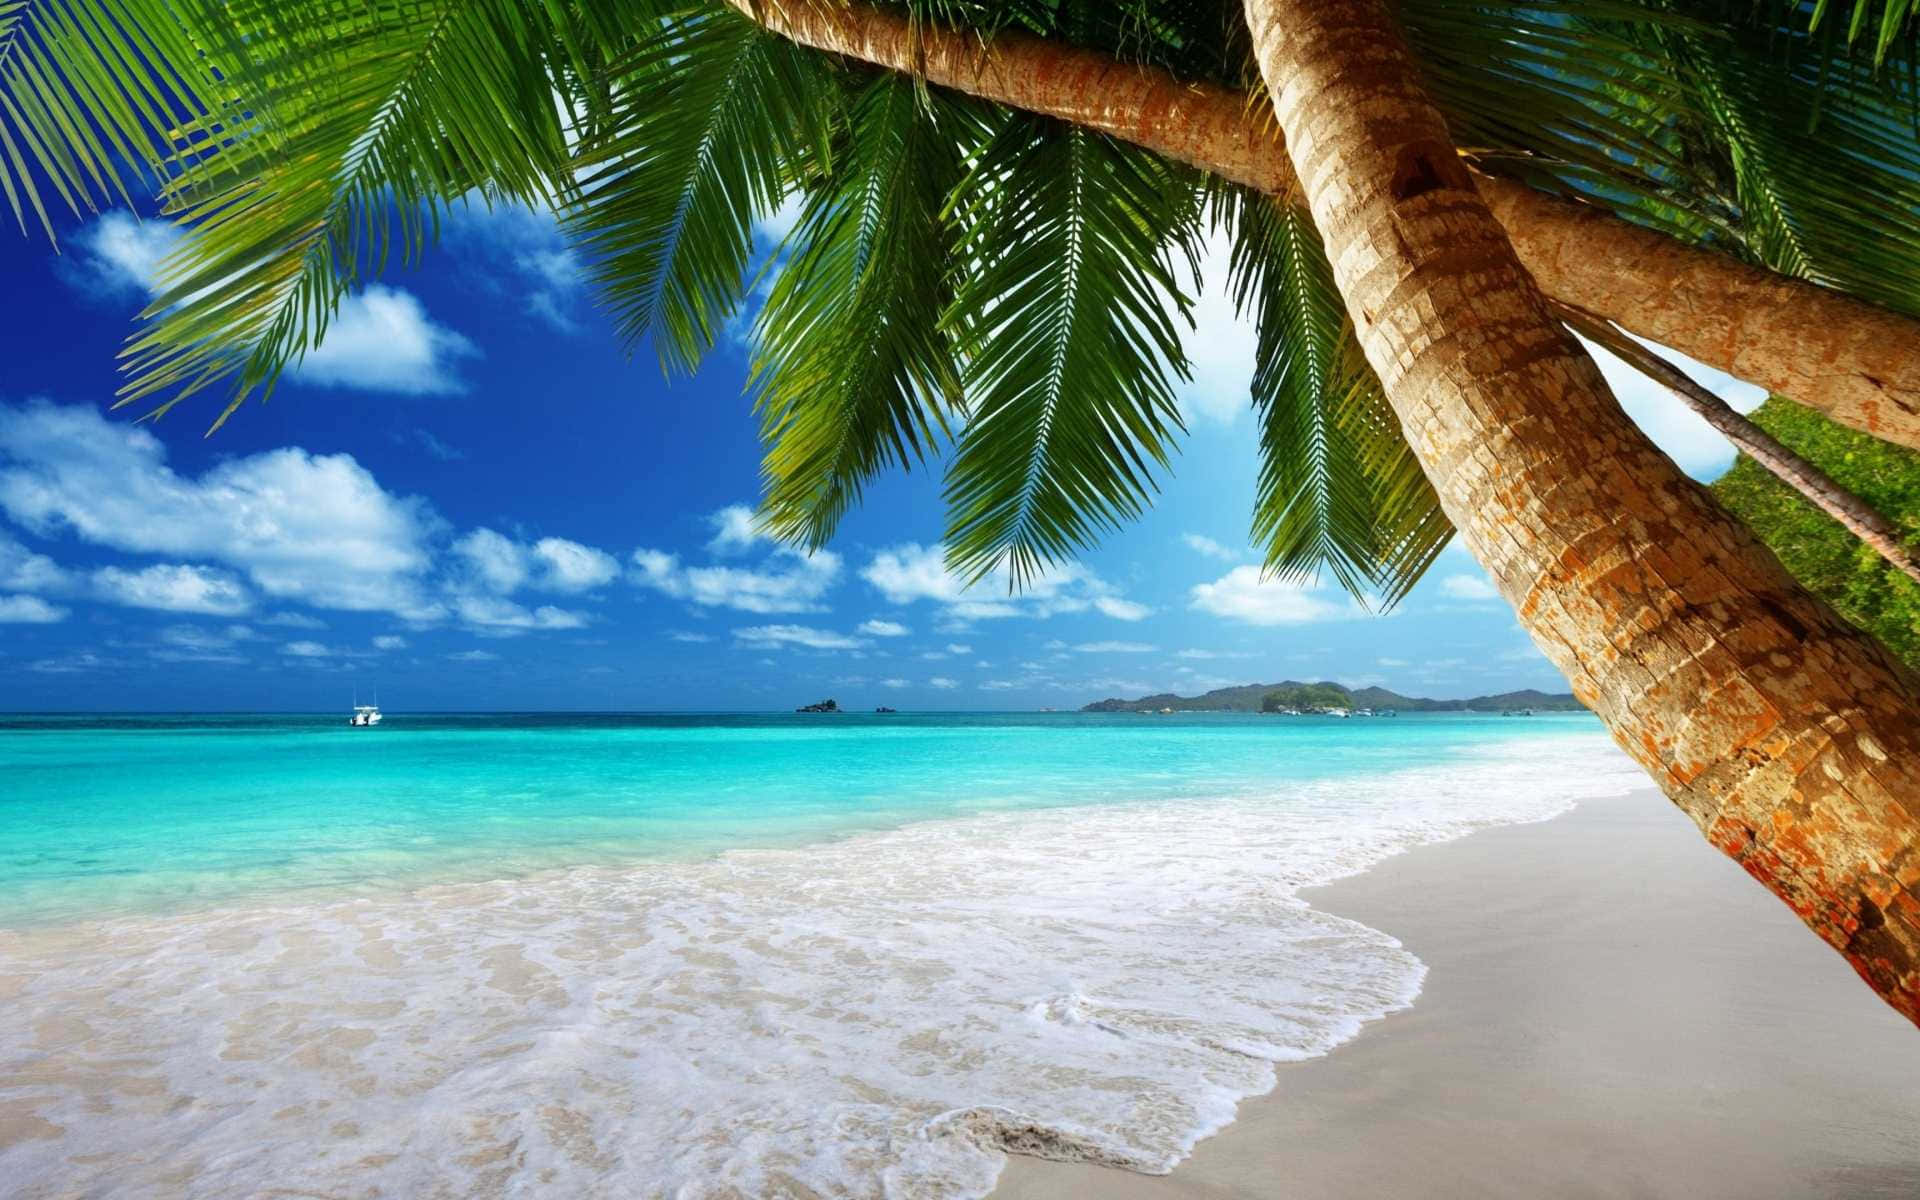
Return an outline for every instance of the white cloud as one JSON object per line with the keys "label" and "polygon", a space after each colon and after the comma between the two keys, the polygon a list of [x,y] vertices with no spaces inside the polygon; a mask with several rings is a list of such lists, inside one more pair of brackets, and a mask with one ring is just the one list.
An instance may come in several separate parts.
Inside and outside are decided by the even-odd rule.
{"label": "white cloud", "polygon": [[497,592],[510,593],[524,584],[530,573],[524,548],[511,539],[483,526],[453,542],[452,551],[470,568],[481,584]]}
{"label": "white cloud", "polygon": [[782,198],[780,205],[773,212],[760,215],[754,223],[754,233],[765,241],[776,245],[783,241],[797,224],[804,210],[805,197],[801,191],[795,191]]}
{"label": "white cloud", "polygon": [[579,593],[597,588],[619,577],[619,561],[602,550],[559,537],[544,537],[529,546],[483,526],[454,541],[452,549],[468,573],[470,585],[505,596],[524,587],[566,593]]}
{"label": "white cloud", "polygon": [[946,650],[950,653],[956,655],[964,655],[971,654],[973,649],[971,645],[950,643],[946,646]]}
{"label": "white cloud", "polygon": [[[1652,381],[1604,349],[1585,342],[1626,414],[1684,471],[1700,479],[1714,479],[1732,464],[1735,452],[1729,442],[1664,387]],[[1667,348],[1649,342],[1645,344],[1742,413],[1753,411],[1767,396],[1764,390],[1743,382]]]}
{"label": "white cloud", "polygon": [[1155,651],[1158,647],[1144,643],[1120,641],[1099,641],[1074,645],[1073,650],[1082,653],[1150,653]]}
{"label": "white cloud", "polygon": [[535,560],[543,565],[542,586],[564,592],[581,592],[604,585],[619,577],[620,567],[618,560],[606,552],[565,539],[545,536],[533,545],[532,554]]}
{"label": "white cloud", "polygon": [[[303,383],[407,394],[443,394],[466,390],[453,365],[459,359],[476,355],[478,351],[465,337],[430,320],[419,300],[408,291],[373,283],[344,298],[328,323],[322,343],[289,369],[288,379]],[[162,274],[164,260],[183,237],[177,228],[159,221],[140,221],[122,210],[105,214],[80,231],[81,261],[73,281],[80,286],[156,295],[166,289]]]}
{"label": "white cloud", "polygon": [[1499,594],[1492,584],[1478,576],[1466,574],[1455,574],[1441,580],[1439,586],[1443,594],[1454,599],[1473,600],[1499,600]]}
{"label": "white cloud", "polygon": [[668,634],[671,640],[682,643],[697,644],[709,643],[713,640],[710,634],[697,632],[675,631]]}
{"label": "white cloud", "polygon": [[1196,296],[1192,314],[1196,327],[1193,331],[1182,330],[1193,378],[1175,386],[1182,408],[1190,416],[1231,424],[1250,408],[1250,390],[1256,364],[1257,337],[1253,322],[1237,314],[1228,283],[1229,242],[1222,233],[1208,235],[1201,265],[1201,288],[1187,287],[1188,294]]}
{"label": "white cloud", "polygon": [[167,646],[186,651],[213,652],[230,650],[237,642],[253,641],[258,635],[246,625],[230,625],[217,630],[191,625],[180,624],[166,627],[159,631],[159,640]]}
{"label": "white cloud", "polygon": [[77,270],[72,280],[76,285],[129,294],[144,294],[156,291],[163,259],[177,246],[182,235],[176,227],[162,220],[140,220],[128,211],[120,210],[106,213],[81,230],[75,239],[80,248],[77,258]]}
{"label": "white cloud", "polygon": [[707,519],[715,532],[707,546],[710,552],[723,555],[747,551],[761,543],[773,541],[762,529],[752,508],[742,503],[727,506],[711,514]]}
{"label": "white cloud", "polygon": [[137,571],[112,566],[98,569],[91,575],[95,591],[101,598],[117,604],[165,611],[219,615],[236,615],[250,610],[253,600],[239,580],[227,572],[187,564],[157,564]]}
{"label": "white cloud", "polygon": [[1130,622],[1139,621],[1150,615],[1153,610],[1146,605],[1112,596],[1100,596],[1093,599],[1094,607],[1107,616],[1119,620]]}
{"label": "white cloud", "polygon": [[37,403],[21,407],[0,405],[0,508],[28,531],[44,536],[66,530],[91,543],[134,553],[209,560],[237,569],[263,594],[325,608],[392,612],[410,619],[433,619],[441,610],[422,590],[421,579],[431,562],[430,542],[440,522],[423,500],[390,495],[348,454],[314,455],[294,446],[226,460],[193,479],[168,468],[162,443],[146,428],[108,421],[91,408]]}
{"label": "white cloud", "polygon": [[682,565],[677,555],[643,547],[634,552],[632,578],[637,585],[704,607],[726,607],[748,612],[767,614],[825,611],[821,600],[839,576],[841,564],[837,554],[823,550],[807,555],[786,547],[777,550],[756,569],[716,566],[692,567]]}
{"label": "white cloud", "polygon": [[34,592],[61,590],[72,585],[68,573],[46,556],[34,552],[0,532],[0,589]]}
{"label": "white cloud", "polygon": [[48,624],[64,620],[69,614],[69,609],[51,604],[34,595],[18,594],[14,595],[0,595],[0,623]]}
{"label": "white cloud", "polygon": [[472,264],[486,268],[485,282],[498,290],[516,293],[523,310],[561,333],[570,334],[580,331],[574,311],[587,281],[584,265],[569,246],[551,211],[517,204],[493,205],[474,203],[460,210],[447,225],[448,243]]}
{"label": "white cloud", "polygon": [[890,621],[873,619],[863,622],[858,628],[857,632],[876,637],[898,637],[908,635],[911,631],[906,625]]}
{"label": "white cloud", "polygon": [[1403,659],[1390,657],[1382,657],[1377,660],[1377,665],[1390,668],[1403,668],[1410,665],[1408,661]]}
{"label": "white cloud", "polygon": [[1190,588],[1191,608],[1256,626],[1272,626],[1334,620],[1360,615],[1360,611],[1352,603],[1334,599],[1320,587],[1276,579],[1263,579],[1260,567],[1243,564],[1214,581]]}
{"label": "white cloud", "polygon": [[476,347],[465,337],[432,321],[419,300],[407,291],[374,283],[345,298],[328,324],[321,346],[308,352],[291,373],[297,382],[370,391],[418,395],[460,393],[467,389],[455,366],[458,360],[479,355]]}
{"label": "white cloud", "polygon": [[489,651],[475,649],[448,654],[447,658],[451,661],[476,663],[497,661],[500,655]]}
{"label": "white cloud", "polygon": [[1204,555],[1226,561],[1234,561],[1243,556],[1225,545],[1209,537],[1189,532],[1182,534],[1182,541],[1190,548]]}
{"label": "white cloud", "polygon": [[281,651],[290,657],[307,658],[322,658],[332,656],[334,652],[322,643],[310,640],[301,640],[284,644]]}
{"label": "white cloud", "polygon": [[1112,586],[1079,563],[1060,563],[1029,579],[1018,593],[1009,588],[1009,574],[1001,569],[972,587],[946,567],[944,546],[906,543],[877,552],[859,574],[891,603],[909,604],[924,600],[940,604],[951,622],[1020,617],[1040,618],[1095,609],[1121,620],[1139,620],[1152,610],[1120,597]]}
{"label": "white cloud", "polygon": [[889,678],[880,681],[882,685],[891,689],[902,689],[911,686],[911,682],[903,678]]}
{"label": "white cloud", "polygon": [[372,643],[376,649],[384,651],[393,651],[408,648],[408,642],[406,638],[396,635],[380,635],[373,638]]}
{"label": "white cloud", "polygon": [[821,650],[853,649],[865,644],[861,639],[831,631],[791,624],[775,624],[734,629],[734,635],[741,643],[762,648],[789,645]]}
{"label": "white cloud", "polygon": [[590,622],[586,614],[549,605],[544,605],[531,609],[501,597],[466,595],[454,598],[454,611],[460,620],[477,631],[494,634],[506,634],[534,630],[563,630],[583,628]]}
{"label": "white cloud", "polygon": [[960,687],[959,682],[948,677],[934,676],[927,681],[931,687],[942,690],[951,690]]}

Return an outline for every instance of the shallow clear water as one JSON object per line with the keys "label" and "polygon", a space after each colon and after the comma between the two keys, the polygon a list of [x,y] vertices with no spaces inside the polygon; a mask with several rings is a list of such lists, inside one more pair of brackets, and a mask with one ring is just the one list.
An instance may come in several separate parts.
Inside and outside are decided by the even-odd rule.
{"label": "shallow clear water", "polygon": [[1522,744],[1600,730],[1586,714],[1519,719],[1459,714],[1358,719],[1211,714],[709,715],[392,715],[377,729],[348,729],[337,716],[0,716],[0,924],[215,903],[252,892],[308,888],[366,890],[431,880],[511,877],[558,866],[705,855],[734,847],[791,844],[922,820],[998,810],[1278,793],[1292,783],[1367,776],[1467,759],[1491,740]]}
{"label": "shallow clear water", "polygon": [[1009,1148],[1162,1172],[1275,1080],[1274,1063],[1322,1054],[1416,997],[1426,968],[1387,932],[1311,908],[1298,893],[1407,849],[1645,784],[1590,716],[1355,718],[1060,716],[412,717],[353,731],[331,718],[19,718],[0,740],[0,1176],[20,1196],[259,1195],[270,1191],[392,1197],[551,1195],[916,1197],[969,1200],[988,1193]]}

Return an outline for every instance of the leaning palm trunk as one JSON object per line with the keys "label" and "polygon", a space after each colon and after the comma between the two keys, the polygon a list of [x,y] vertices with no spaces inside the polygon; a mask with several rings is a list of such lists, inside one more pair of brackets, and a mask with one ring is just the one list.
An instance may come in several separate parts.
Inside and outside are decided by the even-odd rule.
{"label": "leaning palm trunk", "polygon": [[1920,1024],[1920,682],[1796,583],[1750,533],[1674,467],[1618,409],[1592,360],[1558,322],[1462,164],[1382,0],[1246,0],[1256,51],[1301,184],[1365,352],[1446,510],[1534,639],[1616,737],[1715,844],[1781,897],[1894,1007]]}
{"label": "leaning palm trunk", "polygon": [[1907,547],[1900,531],[1889,518],[1767,432],[1673,364],[1597,317],[1556,301],[1552,309],[1568,327],[1593,344],[1601,346],[1645,376],[1666,388],[1738,449],[1823,512],[1833,518],[1898,571],[1920,583],[1920,557]]}
{"label": "leaning palm trunk", "polygon": [[[1595,207],[1547,195],[1516,182],[1475,174],[1475,182],[1543,291],[1737,377],[1821,411],[1832,419],[1890,441],[1920,449],[1920,322],[1812,284],[1751,266],[1637,226]],[[1094,128],[1271,195],[1290,195],[1297,184],[1285,150],[1242,95],[1214,85],[1182,81],[1160,69],[1124,64],[1096,52],[1014,33],[997,34],[988,46],[976,35],[909,21],[855,0],[844,5],[792,0],[724,0],[762,25],[798,43],[911,74],[971,95]]]}

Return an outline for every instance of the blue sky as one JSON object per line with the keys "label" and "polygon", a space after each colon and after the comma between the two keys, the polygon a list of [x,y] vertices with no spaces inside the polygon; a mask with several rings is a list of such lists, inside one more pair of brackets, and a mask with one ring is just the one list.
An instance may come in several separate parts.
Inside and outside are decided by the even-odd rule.
{"label": "blue sky", "polygon": [[[457,215],[422,268],[397,272],[349,301],[324,343],[267,404],[253,403],[207,438],[220,398],[191,399],[159,423],[135,423],[139,408],[110,411],[118,352],[168,244],[168,230],[120,211],[69,226],[58,256],[40,239],[0,233],[0,263],[16,301],[0,340],[0,708],[20,710],[336,710],[377,689],[388,709],[782,709],[831,695],[848,707],[983,709],[1069,708],[1106,696],[1323,677],[1441,698],[1565,684],[1531,645],[1474,562],[1455,544],[1401,607],[1368,615],[1333,588],[1263,582],[1245,534],[1256,470],[1246,392],[1252,337],[1216,290],[1203,295],[1193,345],[1197,377],[1182,393],[1192,434],[1147,518],[1019,596],[988,583],[967,592],[941,566],[938,468],[884,479],[825,551],[807,558],[760,538],[751,525],[759,452],[747,397],[746,316],[693,379],[666,380],[647,346],[628,355],[596,311],[578,265],[543,214],[516,212]],[[1628,409],[1689,471],[1709,479],[1732,460],[1727,444],[1665,395],[1605,362]],[[1702,369],[1699,377],[1749,407],[1759,394]]]}

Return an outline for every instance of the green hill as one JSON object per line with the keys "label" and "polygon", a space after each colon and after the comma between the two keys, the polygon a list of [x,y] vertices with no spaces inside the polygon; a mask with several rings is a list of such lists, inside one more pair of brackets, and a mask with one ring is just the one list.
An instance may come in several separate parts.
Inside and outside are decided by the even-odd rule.
{"label": "green hill", "polygon": [[1377,686],[1354,690],[1334,682],[1283,681],[1271,684],[1251,684],[1214,690],[1193,698],[1164,693],[1134,699],[1108,698],[1082,706],[1081,712],[1157,711],[1165,707],[1178,711],[1225,711],[1260,712],[1268,695],[1277,693],[1285,704],[1295,707],[1391,708],[1404,712],[1439,711],[1502,711],[1526,707],[1538,711],[1584,711],[1584,707],[1569,693],[1551,694],[1529,689],[1458,700],[1438,700],[1405,696]]}

